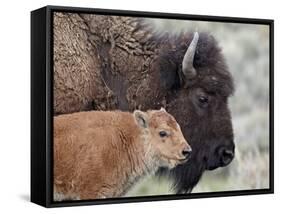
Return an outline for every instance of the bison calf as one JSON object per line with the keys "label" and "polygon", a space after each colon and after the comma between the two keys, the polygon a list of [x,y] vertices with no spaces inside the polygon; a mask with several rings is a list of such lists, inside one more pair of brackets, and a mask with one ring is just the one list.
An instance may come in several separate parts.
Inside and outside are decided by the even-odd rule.
{"label": "bison calf", "polygon": [[137,110],[132,113],[117,111],[98,111],[82,112],[54,117],[54,200],[94,199],[101,198],[116,197],[124,195],[132,185],[142,177],[150,173],[154,173],[159,167],[166,167],[173,168],[178,164],[183,163],[188,159],[191,149],[186,141],[176,120],[162,108],[161,110],[153,110],[145,112]]}

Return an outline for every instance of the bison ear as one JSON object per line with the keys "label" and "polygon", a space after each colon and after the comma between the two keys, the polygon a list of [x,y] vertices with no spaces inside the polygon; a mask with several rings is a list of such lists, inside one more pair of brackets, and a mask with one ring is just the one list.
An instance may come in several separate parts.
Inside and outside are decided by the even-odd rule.
{"label": "bison ear", "polygon": [[146,113],[139,110],[135,110],[133,114],[136,121],[139,126],[143,128],[147,128],[148,126],[148,118]]}

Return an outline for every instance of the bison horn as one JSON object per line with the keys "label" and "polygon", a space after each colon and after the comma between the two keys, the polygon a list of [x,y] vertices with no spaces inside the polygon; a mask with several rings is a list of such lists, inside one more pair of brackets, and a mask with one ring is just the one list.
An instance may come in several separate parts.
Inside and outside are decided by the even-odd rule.
{"label": "bison horn", "polygon": [[195,31],[193,39],[190,44],[184,56],[182,64],[182,70],[184,75],[187,80],[191,79],[195,77],[197,73],[195,68],[193,66],[194,57],[197,45],[199,39],[199,35],[197,31],[196,33]]}

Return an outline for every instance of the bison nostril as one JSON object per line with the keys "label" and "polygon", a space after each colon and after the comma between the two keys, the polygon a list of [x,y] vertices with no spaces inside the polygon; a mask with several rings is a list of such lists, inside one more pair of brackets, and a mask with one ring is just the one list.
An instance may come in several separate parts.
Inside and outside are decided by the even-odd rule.
{"label": "bison nostril", "polygon": [[223,148],[221,151],[221,161],[224,166],[228,165],[230,163],[234,157],[234,150],[226,149],[228,148]]}
{"label": "bison nostril", "polygon": [[224,150],[223,155],[225,156],[229,156],[233,157],[234,156],[233,151],[228,150]]}
{"label": "bison nostril", "polygon": [[192,152],[192,150],[189,146],[189,148],[185,148],[182,152],[182,155],[186,157],[186,158],[190,156]]}

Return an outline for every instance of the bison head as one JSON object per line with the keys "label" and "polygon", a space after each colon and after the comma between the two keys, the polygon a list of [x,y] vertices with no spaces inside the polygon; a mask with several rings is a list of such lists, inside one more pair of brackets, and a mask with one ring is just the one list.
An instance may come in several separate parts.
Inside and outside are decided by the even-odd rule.
{"label": "bison head", "polygon": [[[220,49],[215,40],[211,35],[203,33],[200,34],[196,33],[193,35],[189,35],[185,38],[180,37],[176,43],[178,47],[169,49],[162,54],[160,62],[160,70],[163,82],[165,86],[170,88],[171,93],[166,97],[167,101],[167,111],[175,117],[181,127],[185,137],[190,142],[193,152],[190,161],[183,165],[177,167],[168,173],[173,177],[176,190],[179,193],[190,192],[199,180],[204,170],[211,170],[228,165],[232,160],[234,156],[234,139],[230,111],[228,105],[228,98],[234,92],[233,80],[231,75],[228,70]],[[180,44],[184,41],[188,43],[184,45]]]}

